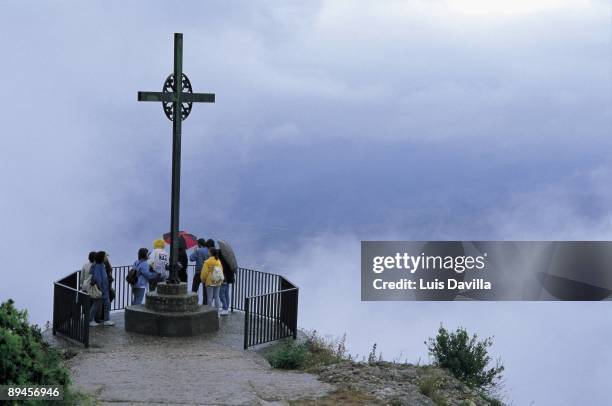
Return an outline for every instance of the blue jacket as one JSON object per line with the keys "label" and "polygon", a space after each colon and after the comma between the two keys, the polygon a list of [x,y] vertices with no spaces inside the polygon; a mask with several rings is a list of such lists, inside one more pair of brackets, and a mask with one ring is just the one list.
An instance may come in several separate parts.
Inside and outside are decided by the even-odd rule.
{"label": "blue jacket", "polygon": [[109,283],[107,274],[106,269],[104,264],[100,264],[94,263],[91,268],[90,271],[92,275],[92,278],[98,288],[102,293],[102,299],[109,299]]}
{"label": "blue jacket", "polygon": [[158,274],[151,270],[147,260],[136,260],[133,267],[137,269],[138,280],[134,286],[134,288],[145,288],[149,286],[149,281],[154,280],[158,278]]}
{"label": "blue jacket", "polygon": [[210,257],[208,248],[204,247],[200,247],[202,248],[198,248],[190,255],[189,260],[191,261],[195,261],[195,271],[198,276],[202,269],[203,263]]}

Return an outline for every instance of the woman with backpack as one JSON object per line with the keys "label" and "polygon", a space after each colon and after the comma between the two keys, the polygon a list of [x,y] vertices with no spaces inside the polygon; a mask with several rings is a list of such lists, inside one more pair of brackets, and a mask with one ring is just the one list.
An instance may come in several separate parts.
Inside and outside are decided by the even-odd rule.
{"label": "woman with backpack", "polygon": [[214,248],[209,248],[210,256],[204,263],[200,274],[201,280],[205,287],[207,295],[207,305],[212,306],[214,301],[214,306],[218,309],[221,305],[219,296],[220,288],[224,279],[222,265],[219,258],[219,251]]}
{"label": "woman with backpack", "polygon": [[146,289],[149,285],[149,281],[157,280],[158,274],[151,270],[148,262],[149,252],[147,248],[140,248],[138,252],[138,260],[134,263],[133,267],[136,271],[137,278],[136,282],[132,287],[132,305],[140,305],[143,301]]}

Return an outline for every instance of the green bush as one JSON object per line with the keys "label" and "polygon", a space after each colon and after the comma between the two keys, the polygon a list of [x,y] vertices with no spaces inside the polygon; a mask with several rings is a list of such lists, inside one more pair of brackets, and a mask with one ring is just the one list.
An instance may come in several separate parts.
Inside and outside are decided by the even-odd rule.
{"label": "green bush", "polygon": [[429,339],[428,346],[429,353],[434,359],[435,365],[448,369],[457,378],[464,382],[469,386],[487,392],[491,391],[499,382],[504,367],[498,359],[494,367],[488,368],[491,359],[488,353],[488,348],[494,343],[491,337],[479,341],[477,335],[470,337],[464,328],[459,328],[454,332],[449,333],[444,327],[440,326],[437,337]]}
{"label": "green bush", "polygon": [[308,350],[304,344],[287,343],[281,345],[269,354],[268,354],[267,358],[273,368],[286,369],[303,369],[305,366],[306,358]]}
{"label": "green bush", "polygon": [[[0,382],[4,385],[56,385],[64,387],[64,401],[58,404],[86,404],[91,402],[86,395],[75,392],[70,389],[70,378],[68,370],[63,364],[62,354],[50,346],[43,340],[40,328],[35,325],[29,325],[26,310],[19,310],[14,307],[14,302],[10,299],[0,305]],[[37,404],[37,402],[24,402],[24,404]]]}
{"label": "green bush", "polygon": [[7,385],[37,384],[42,385],[68,385],[70,381],[68,371],[62,366],[60,354],[43,341],[40,329],[37,325],[29,326],[27,319],[27,310],[17,310],[13,305],[13,301],[9,300],[0,305],[0,381]]}
{"label": "green bush", "polygon": [[265,354],[272,367],[283,369],[295,369],[310,370],[321,366],[333,364],[345,360],[352,360],[351,356],[347,354],[345,345],[346,335],[337,340],[328,340],[320,336],[316,330],[307,334],[305,341],[301,343],[289,342],[275,346],[271,351]]}

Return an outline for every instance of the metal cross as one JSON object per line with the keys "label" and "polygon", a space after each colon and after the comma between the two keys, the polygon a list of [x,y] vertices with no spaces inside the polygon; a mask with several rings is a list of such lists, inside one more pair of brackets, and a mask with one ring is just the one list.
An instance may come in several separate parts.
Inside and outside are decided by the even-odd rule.
{"label": "metal cross", "polygon": [[215,103],[215,94],[207,93],[193,93],[190,81],[182,71],[183,33],[174,33],[174,72],[166,78],[162,92],[138,92],[138,101],[146,101],[161,102],[166,115],[173,123],[172,170],[171,215],[171,231],[170,272],[169,283],[178,283],[178,242],[180,195],[181,139],[181,123],[191,112],[192,104],[196,102]]}

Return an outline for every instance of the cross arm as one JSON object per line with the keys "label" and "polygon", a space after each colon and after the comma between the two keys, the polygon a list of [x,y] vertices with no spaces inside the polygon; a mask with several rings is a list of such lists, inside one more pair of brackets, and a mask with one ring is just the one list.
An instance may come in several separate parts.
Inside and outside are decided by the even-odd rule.
{"label": "cross arm", "polygon": [[[138,94],[138,101],[169,102],[174,102],[174,93],[164,92],[153,92],[139,91]],[[215,103],[215,93],[181,93],[180,100],[181,98],[181,102],[194,102]]]}
{"label": "cross arm", "polygon": [[211,103],[215,103],[215,94],[213,93],[183,93],[181,96],[181,100],[187,102],[196,102]]}
{"label": "cross arm", "polygon": [[154,92],[138,91],[138,101],[169,102],[173,102],[174,100],[173,93]]}

